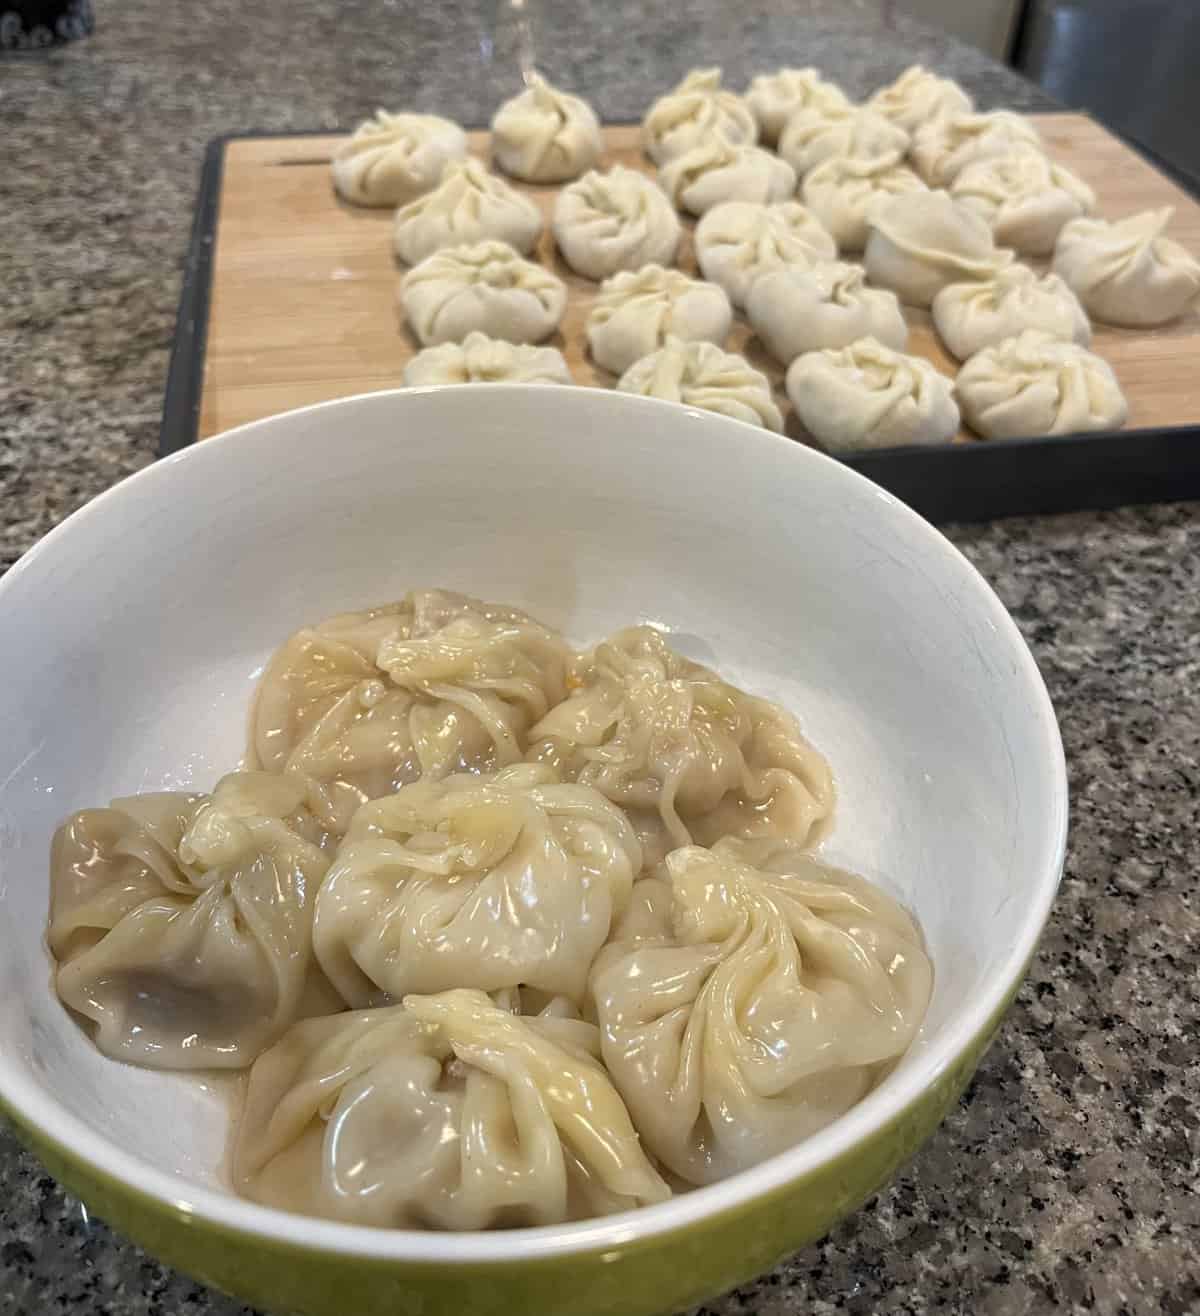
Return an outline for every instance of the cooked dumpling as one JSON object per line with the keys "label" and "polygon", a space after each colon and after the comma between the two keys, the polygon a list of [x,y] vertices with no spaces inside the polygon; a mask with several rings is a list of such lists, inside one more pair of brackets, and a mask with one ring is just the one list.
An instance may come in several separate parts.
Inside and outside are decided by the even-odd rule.
{"label": "cooked dumpling", "polygon": [[1041,150],[1041,139],[1030,120],[1009,110],[978,114],[964,114],[940,118],[921,125],[912,137],[911,156],[914,166],[930,187],[946,188],[966,165],[982,159],[1005,155],[1014,150]]}
{"label": "cooked dumpling", "polygon": [[598,1059],[598,1033],[593,1025],[549,1015],[517,1018],[478,991],[458,990],[435,996],[409,998],[403,1006],[346,1013],[301,1024],[259,1060],[251,1074],[234,1155],[234,1180],[241,1193],[267,1205],[366,1226],[462,1230],[551,1224],[622,1211],[669,1198],[670,1190],[647,1158],[623,1102]]}
{"label": "cooked dumpling", "polygon": [[646,846],[647,862],[654,862],[671,847],[693,843],[708,844],[727,834],[786,837],[802,842],[814,839],[821,823],[832,813],[834,794],[828,764],[804,739],[795,721],[779,707],[735,688],[706,668],[674,653],[661,633],[645,625],[619,632],[583,658],[572,694],[532,729],[530,758],[551,763],[565,776],[594,788],[629,813]]}
{"label": "cooked dumpling", "polygon": [[554,348],[514,344],[475,332],[467,335],[461,344],[447,343],[423,349],[410,360],[404,371],[404,383],[408,386],[461,383],[514,382],[548,384],[571,384],[572,380],[563,354]]}
{"label": "cooked dumpling", "polygon": [[685,152],[673,156],[659,171],[659,183],[675,205],[698,217],[720,203],[735,200],[764,203],[781,201],[794,195],[797,181],[791,166],[777,156],[757,146],[733,143],[719,137],[712,137]]}
{"label": "cooked dumpling", "polygon": [[892,289],[907,305],[929,307],[936,293],[948,284],[973,278],[986,279],[1013,260],[1012,252],[996,248],[989,225],[978,214],[943,191],[923,191],[893,198],[875,207],[869,217],[869,233],[863,260],[868,276],[875,284]]}
{"label": "cooked dumpling", "polygon": [[1054,253],[1053,269],[1071,286],[1086,309],[1099,321],[1134,327],[1151,327],[1172,321],[1192,307],[1200,290],[1200,263],[1182,246],[1165,235],[1174,211],[1171,207],[1139,213],[1111,223],[1100,219],[1076,219],[1062,227]]}
{"label": "cooked dumpling", "polygon": [[895,153],[902,157],[909,150],[910,136],[902,127],[875,111],[863,108],[847,107],[844,111],[829,113],[814,109],[800,109],[788,122],[779,141],[779,153],[796,171],[801,178],[818,165],[833,157],[848,157],[860,160],[872,160]]}
{"label": "cooked dumpling", "polygon": [[696,227],[694,239],[697,259],[705,278],[724,288],[734,306],[742,306],[755,279],[766,270],[795,265],[807,266],[818,260],[833,259],[838,249],[831,235],[805,206],[793,200],[770,205],[731,200],[709,210]]}
{"label": "cooked dumpling", "polygon": [[693,279],[680,271],[665,269],[658,265],[648,265],[639,270],[621,272],[602,283],[587,320],[586,331],[591,356],[603,368],[619,375],[636,361],[663,347],[670,336],[682,341],[706,341],[723,344],[732,324],[732,309],[725,291],[715,284]]}
{"label": "cooked dumpling", "polygon": [[834,451],[853,451],[913,444],[935,444],[949,441],[959,429],[959,412],[952,393],[952,383],[924,359],[896,352],[869,337],[841,349],[810,352],[795,359],[786,376],[786,390],[803,425],[817,441]]}
{"label": "cooked dumpling", "polygon": [[379,109],[374,118],[362,122],[351,137],[334,151],[331,168],[335,189],[346,201],[365,206],[400,206],[435,187],[447,162],[465,157],[467,149],[466,136],[457,124],[440,116],[417,114],[391,114]]}
{"label": "cooked dumpling", "polygon": [[564,696],[570,651],[560,636],[518,611],[440,590],[419,590],[400,603],[335,618],[295,633],[269,662],[258,688],[252,724],[251,762],[301,781],[307,806],[328,830],[343,833],[358,807],[422,776],[433,779],[464,771],[489,771],[521,760],[526,729]]}
{"label": "cooked dumpling", "polygon": [[865,1096],[878,1081],[883,1066],[903,1054],[917,1033],[929,1001],[933,972],[914,921],[898,904],[868,882],[825,865],[796,847],[725,840],[708,850],[687,846],[665,859],[674,902],[674,936],[667,945],[655,936],[607,958],[593,985],[605,1062],[640,1131],[644,1145],[678,1176],[693,1184],[708,1184],[759,1163],[819,1131]]}
{"label": "cooked dumpling", "polygon": [[519,764],[491,776],[456,776],[438,782],[420,781],[360,809],[322,885],[315,912],[314,945],[319,962],[338,991],[354,1007],[382,1004],[413,991],[430,992],[468,984],[488,990],[526,986],[581,1002],[591,960],[607,938],[613,916],[622,912],[642,863],[642,848],[628,818],[598,791],[585,784],[562,784],[547,764]]}
{"label": "cooked dumpling", "polygon": [[[244,1068],[302,1014],[311,967],[312,902],[330,860],[317,843],[321,832],[303,812],[301,786],[266,773],[233,773],[221,779],[211,796],[161,793],[115,800],[109,808],[77,812],[55,833],[51,861],[51,916],[47,941],[57,962],[56,985],[61,1001],[93,1024],[96,1044],[107,1055],[144,1066],[169,1069]],[[331,998],[317,1008],[334,1008]]]}
{"label": "cooked dumpling", "polygon": [[535,75],[523,91],[500,106],[491,123],[493,157],[497,165],[511,176],[533,183],[554,183],[576,178],[597,163],[603,153],[603,140],[599,122],[591,106],[580,98],[557,89],[544,79]]}
{"label": "cooked dumpling", "polygon": [[515,343],[538,343],[556,330],[566,309],[567,291],[562,281],[542,266],[524,259],[504,242],[490,241],[469,246],[445,248],[435,252],[401,278],[399,300],[413,331],[423,345],[462,341],[472,330]]}
{"label": "cooked dumpling", "polygon": [[810,67],[801,69],[784,68],[770,74],[760,74],[753,79],[744,99],[757,120],[760,138],[770,146],[778,142],[786,124],[800,110],[827,115],[851,108],[849,100],[837,85],[822,78],[818,70]]}
{"label": "cooked dumpling", "polygon": [[801,193],[805,202],[833,237],[842,252],[861,252],[867,240],[869,217],[879,205],[897,195],[925,191],[925,185],[915,173],[902,163],[899,152],[867,159],[837,156],[828,159],[807,174],[802,185]]}
{"label": "cooked dumpling", "polygon": [[720,138],[733,143],[754,143],[757,139],[757,125],[753,112],[739,96],[722,88],[720,68],[693,69],[672,91],[654,101],[642,124],[642,143],[647,156],[660,165],[678,155],[714,138]]}
{"label": "cooked dumpling", "polygon": [[1026,148],[966,164],[949,188],[952,198],[977,212],[990,224],[996,242],[1033,257],[1051,253],[1062,225],[1094,209],[1096,198],[1091,188],[1070,171],[1050,162],[1040,151]]}
{"label": "cooked dumpling", "polygon": [[986,438],[1034,437],[1073,434],[1120,429],[1128,415],[1127,403],[1110,365],[1078,344],[1062,341],[1036,330],[1029,330],[977,353],[962,366],[955,386],[965,420],[976,433]]}
{"label": "cooked dumpling", "polygon": [[867,103],[868,107],[884,115],[911,133],[928,121],[973,112],[974,106],[971,99],[959,84],[949,79],[940,77],[915,64],[903,72],[895,81],[876,92]]}
{"label": "cooked dumpling", "polygon": [[933,321],[943,342],[952,355],[961,361],[988,347],[1028,329],[1038,329],[1060,339],[1087,345],[1092,337],[1089,321],[1075,294],[1057,274],[1037,275],[1029,266],[1016,262],[997,271],[990,279],[946,285],[935,297],[932,304]]}
{"label": "cooked dumpling", "polygon": [[396,211],[393,228],[393,242],[396,253],[406,264],[415,265],[439,249],[490,240],[505,242],[523,255],[532,251],[543,229],[543,216],[538,206],[488,170],[477,160],[469,157],[446,164],[437,188]]}
{"label": "cooked dumpling", "polygon": [[586,277],[599,281],[620,270],[635,270],[649,263],[670,264],[674,258],[682,227],[670,200],[656,184],[640,172],[618,165],[603,174],[594,170],[561,191],[556,200],[553,223],[554,238],[568,266]]}
{"label": "cooked dumpling", "polygon": [[819,349],[840,347],[869,336],[892,348],[903,349],[909,332],[896,295],[890,291],[867,287],[862,266],[837,262],[820,262],[807,269],[792,267],[761,274],[752,287],[746,305],[747,318],[772,355],[785,366],[802,353]]}
{"label": "cooked dumpling", "polygon": [[782,416],[773,400],[769,380],[740,355],[727,352],[712,343],[700,341],[686,342],[669,336],[663,347],[636,361],[623,373],[616,386],[621,391],[673,401],[711,411],[780,432],[783,424]]}

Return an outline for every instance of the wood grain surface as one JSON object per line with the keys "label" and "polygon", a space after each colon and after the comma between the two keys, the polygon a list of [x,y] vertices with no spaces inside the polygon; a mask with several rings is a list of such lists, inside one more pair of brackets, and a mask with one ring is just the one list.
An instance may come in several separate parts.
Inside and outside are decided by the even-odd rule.
{"label": "wood grain surface", "polygon": [[[403,366],[418,348],[396,304],[397,279],[404,269],[391,252],[392,210],[350,207],[334,196],[328,164],[338,136],[235,140],[227,143],[218,222],[200,424],[201,438],[297,406],[401,385]],[[1051,156],[1083,177],[1098,193],[1098,213],[1112,219],[1147,207],[1175,206],[1170,235],[1200,255],[1200,205],[1092,119],[1067,113],[1033,116]],[[1149,332],[1095,325],[1093,348],[1112,364],[1130,402],[1129,429],[1200,424],[1200,317],[1195,312],[1173,325]],[[584,326],[597,285],[572,273],[559,258],[547,227],[535,256],[565,279],[570,291],[566,316],[550,344],[563,350],[576,383],[611,388],[615,377],[595,366],[587,355]],[[782,390],[782,374],[739,314],[726,347],[743,353],[770,376],[793,437],[804,438]],[[936,339],[927,313],[906,308],[912,331],[909,347],[951,376],[957,368]],[[654,168],[640,153],[636,126],[606,128],[606,165],[620,162],[653,174]],[[558,188],[514,184],[536,199],[549,217]],[[689,219],[676,264],[695,273]],[[487,133],[470,133],[472,151],[487,160]]]}

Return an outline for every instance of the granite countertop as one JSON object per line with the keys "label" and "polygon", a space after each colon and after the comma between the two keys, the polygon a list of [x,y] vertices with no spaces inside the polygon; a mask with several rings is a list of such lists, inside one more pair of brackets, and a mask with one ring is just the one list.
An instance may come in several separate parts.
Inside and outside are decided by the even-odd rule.
{"label": "granite countertop", "polygon": [[[1027,984],[957,1111],[895,1183],[829,1236],[755,1284],[704,1309],[713,1316],[849,1313],[1179,1313],[1200,1311],[1200,1195],[1196,1194],[1200,919],[1192,884],[1200,865],[1200,509],[1166,506],[954,529],[949,532],[1001,594],[1035,652],[1061,720],[1073,791],[1070,850],[1061,894]],[[379,104],[439,111],[482,123],[511,84],[516,35],[487,2],[422,6],[402,0],[246,5],[237,0],[100,2],[96,37],[72,47],[0,63],[0,570],[74,508],[152,458],[199,163],[207,139],[233,130],[347,127]],[[652,95],[694,63],[723,63],[732,84],[779,63],[814,63],[860,96],[917,59],[962,81],[984,107],[1049,108],[1038,91],[976,52],[891,14],[891,5],[808,0],[659,7],[613,1],[589,7],[559,4],[538,26],[539,60],[550,74],[589,94],[607,120],[637,118]],[[0,1129],[0,1315],[77,1311],[114,1316],[230,1316],[245,1309],[163,1268],[87,1215]]]}

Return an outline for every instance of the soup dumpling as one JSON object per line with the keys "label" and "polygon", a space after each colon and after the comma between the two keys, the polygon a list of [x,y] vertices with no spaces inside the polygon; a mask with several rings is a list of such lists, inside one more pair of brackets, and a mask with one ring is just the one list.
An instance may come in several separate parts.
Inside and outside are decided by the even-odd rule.
{"label": "soup dumpling", "polygon": [[545,384],[572,384],[572,378],[562,353],[555,348],[516,344],[490,338],[478,331],[467,335],[462,343],[447,343],[423,349],[412,358],[405,367],[404,382],[406,386],[464,383],[512,382]]}
{"label": "soup dumpling", "polygon": [[374,117],[361,123],[350,138],[334,151],[331,168],[335,189],[347,202],[367,206],[396,206],[405,204],[435,187],[447,162],[465,157],[467,150],[466,135],[456,123],[441,116],[403,113],[394,115],[379,109]]}
{"label": "soup dumpling", "polygon": [[795,173],[789,164],[772,153],[754,145],[732,143],[719,137],[713,137],[671,158],[659,171],[659,183],[674,204],[698,217],[718,204],[734,200],[746,202],[771,203],[785,200],[794,194],[797,181]]}
{"label": "soup dumpling", "polygon": [[694,238],[697,260],[705,278],[724,288],[734,306],[743,306],[754,280],[764,271],[794,265],[808,266],[816,261],[834,259],[838,248],[830,233],[807,207],[796,200],[769,204],[729,200],[709,210],[696,227]]}
{"label": "soup dumpling", "polygon": [[675,88],[655,101],[643,120],[641,134],[644,151],[655,163],[660,164],[715,137],[733,143],[752,143],[757,140],[758,130],[754,114],[741,97],[721,87],[721,71],[717,68],[692,69]]}
{"label": "soup dumpling", "polygon": [[950,186],[950,196],[980,214],[991,225],[995,241],[1029,256],[1050,255],[1063,225],[1093,210],[1097,198],[1091,188],[1070,171],[1051,162],[1039,151],[1027,149],[976,161],[965,166]]}
{"label": "soup dumpling", "polygon": [[491,122],[492,152],[496,164],[510,176],[532,183],[555,183],[575,178],[594,166],[603,154],[603,140],[599,122],[591,106],[581,98],[562,91],[535,74],[525,89],[499,107]]}
{"label": "soup dumpling", "polygon": [[1029,266],[1015,262],[996,271],[990,278],[946,285],[935,297],[932,304],[933,320],[943,344],[961,362],[982,349],[1030,329],[1037,329],[1057,338],[1087,346],[1091,338],[1090,322],[1077,297],[1057,274],[1037,275]]}
{"label": "soup dumpling", "polygon": [[832,114],[848,109],[850,102],[840,87],[822,77],[816,68],[782,68],[774,72],[754,77],[745,95],[745,101],[757,120],[761,139],[768,145],[776,145],[786,124],[801,110],[817,114]]}
{"label": "soup dumpling", "polygon": [[651,263],[668,265],[673,261],[682,229],[670,198],[641,172],[617,165],[605,173],[593,171],[561,190],[555,202],[553,230],[558,247],[570,268],[588,278],[599,281],[620,270],[634,270]]}

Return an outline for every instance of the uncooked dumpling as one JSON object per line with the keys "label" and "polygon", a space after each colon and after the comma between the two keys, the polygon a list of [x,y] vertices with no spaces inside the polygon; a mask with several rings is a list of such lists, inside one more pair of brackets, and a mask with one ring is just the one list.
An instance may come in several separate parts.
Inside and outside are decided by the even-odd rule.
{"label": "uncooked dumpling", "polygon": [[705,278],[722,286],[735,306],[742,306],[755,279],[766,270],[795,265],[810,266],[815,260],[832,259],[838,254],[834,239],[807,207],[793,200],[770,205],[731,200],[709,210],[696,227],[694,241],[697,259]]}
{"label": "uncooked dumpling", "polygon": [[1041,150],[1041,138],[1028,118],[1007,110],[981,114],[965,114],[936,119],[920,126],[912,137],[911,156],[915,168],[930,187],[947,187],[965,166],[978,160],[1006,154],[1015,149]]}
{"label": "uncooked dumpling", "polygon": [[1075,219],[1063,227],[1054,252],[1053,269],[1070,285],[1092,316],[1107,323],[1137,327],[1152,327],[1176,319],[1192,307],[1200,290],[1200,264],[1184,247],[1165,235],[1174,210],[1166,208],[1139,213],[1114,222],[1097,219]]}
{"label": "uncooked dumpling", "polygon": [[634,270],[651,263],[671,265],[679,242],[681,226],[670,199],[653,181],[637,171],[618,165],[604,173],[593,171],[561,190],[555,204],[553,230],[556,242],[568,266],[586,277],[599,281],[620,270]]}
{"label": "uncooked dumpling", "polygon": [[600,1062],[597,1028],[574,1018],[515,1016],[479,991],[455,990],[440,995],[409,998],[404,1004],[311,1020],[293,1029],[252,1070],[234,1152],[233,1174],[239,1192],[266,1205],[365,1226],[459,1230],[545,1225],[632,1209],[670,1197],[670,1190],[645,1156],[627,1110]]}
{"label": "uncooked dumpling", "polygon": [[760,74],[753,79],[744,99],[757,120],[761,139],[768,145],[775,145],[789,120],[800,110],[827,115],[851,108],[849,100],[837,85],[822,78],[818,70],[809,68],[784,68],[770,74]]}
{"label": "uncooked dumpling", "polygon": [[795,172],[784,160],[764,149],[753,145],[733,143],[715,136],[685,152],[673,156],[659,171],[659,183],[674,204],[698,217],[720,203],[733,200],[763,203],[783,201],[794,194],[797,182]]}
{"label": "uncooked dumpling", "polygon": [[393,227],[393,241],[396,254],[407,264],[414,265],[441,248],[494,240],[505,242],[522,254],[530,253],[543,229],[543,216],[538,206],[488,170],[477,159],[469,158],[448,162],[435,189],[396,211]]}
{"label": "uncooked dumpling", "polygon": [[952,393],[952,383],[921,357],[901,354],[868,337],[841,349],[811,352],[797,358],[788,370],[785,388],[803,425],[818,442],[835,451],[854,451],[914,444],[936,444],[949,441],[959,429],[959,412]]}
{"label": "uncooked dumpling", "polygon": [[946,285],[935,297],[932,304],[933,321],[943,342],[952,355],[962,362],[984,348],[1032,328],[1060,339],[1087,345],[1092,337],[1088,318],[1074,293],[1057,274],[1040,276],[1027,266],[1016,261],[987,279]]}
{"label": "uncooked dumpling", "polygon": [[828,159],[807,174],[802,185],[803,199],[834,239],[842,252],[860,252],[868,239],[868,218],[880,204],[900,194],[925,191],[925,185],[915,173],[902,163],[899,152],[867,159],[837,156]]}
{"label": "uncooked dumpling", "polygon": [[447,343],[423,349],[410,360],[404,370],[404,383],[408,386],[461,383],[511,382],[546,384],[571,384],[572,380],[564,357],[557,349],[510,343],[474,331],[460,343]]}
{"label": "uncooked dumpling", "polygon": [[1050,162],[1040,151],[1027,148],[967,163],[949,188],[952,198],[976,211],[990,224],[996,242],[1029,256],[1049,255],[1064,224],[1094,209],[1096,198],[1091,188],[1070,171]]}
{"label": "uncooked dumpling", "polygon": [[979,352],[962,365],[955,388],[966,423],[983,438],[1000,438],[1074,434],[1119,429],[1128,416],[1128,407],[1112,368],[1102,359],[1076,343],[1065,342],[1033,329]]}
{"label": "uncooked dumpling", "polygon": [[812,109],[801,109],[789,120],[780,139],[778,148],[780,155],[790,163],[801,178],[828,159],[835,157],[848,157],[860,160],[871,160],[897,153],[902,157],[909,148],[910,136],[902,127],[875,111],[863,108],[849,107],[842,111],[832,114]]}
{"label": "uncooked dumpling", "polygon": [[585,784],[562,784],[549,765],[519,764],[493,775],[465,775],[416,783],[360,808],[317,897],[313,938],[316,955],[330,981],[353,1008],[384,1004],[413,991],[432,992],[465,985],[490,990],[527,986],[581,1003],[590,962],[606,939],[612,919],[624,909],[642,864],[642,847],[628,818],[598,791]]}
{"label": "uncooked dumpling", "polygon": [[725,291],[716,284],[693,279],[680,271],[649,264],[640,270],[619,272],[601,285],[587,320],[586,331],[591,356],[603,368],[619,375],[635,362],[664,346],[669,336],[684,341],[707,341],[722,345],[732,326],[732,309]]}
{"label": "uncooked dumpling", "polygon": [[512,247],[496,240],[468,246],[445,248],[435,252],[401,278],[398,297],[414,333],[423,345],[462,341],[472,330],[515,343],[536,343],[554,333],[566,309],[567,292],[564,283],[544,267],[521,257]]}
{"label": "uncooked dumpling", "polygon": [[498,166],[513,177],[533,183],[555,183],[575,178],[594,166],[603,154],[603,140],[599,122],[590,105],[579,97],[563,92],[535,74],[526,89],[500,106],[491,123],[493,158]]}
{"label": "uncooked dumpling", "polygon": [[693,69],[673,90],[655,101],[642,122],[642,144],[647,155],[659,165],[678,155],[714,138],[736,143],[754,143],[757,139],[757,124],[753,113],[740,96],[721,88],[721,72],[719,68]]}
{"label": "uncooked dumpling", "polygon": [[820,262],[807,269],[796,267],[784,268],[762,274],[752,286],[746,305],[747,318],[772,355],[785,365],[803,353],[819,349],[841,347],[868,336],[896,349],[904,348],[909,332],[896,295],[889,291],[866,286],[862,266],[837,262]]}
{"label": "uncooked dumpling", "polygon": [[1012,252],[996,248],[989,224],[975,212],[942,191],[921,191],[893,198],[873,208],[868,221],[869,233],[863,260],[869,280],[896,292],[905,304],[927,308],[938,291],[947,284],[973,278],[986,279],[1012,260]]}
{"label": "uncooked dumpling", "polygon": [[331,167],[335,189],[346,201],[365,206],[395,206],[404,204],[436,187],[446,163],[466,156],[466,136],[457,124],[440,116],[416,114],[391,114],[379,109],[374,118],[364,121],[334,153]]}
{"label": "uncooked dumpling", "polygon": [[772,843],[724,840],[709,850],[687,846],[668,855],[665,866],[673,899],[672,937],[653,934],[607,957],[592,983],[605,1063],[638,1126],[645,1146],[673,1172],[692,1184],[709,1184],[759,1163],[819,1131],[861,1099],[877,1083],[881,1065],[902,1055],[917,1034],[931,994],[932,969],[914,921],[896,902],[862,879],[829,867],[801,849]]}
{"label": "uncooked dumpling", "polygon": [[911,133],[929,121],[973,112],[973,102],[961,86],[952,80],[937,76],[918,64],[909,68],[892,83],[876,92],[867,103],[868,107],[884,115]]}

